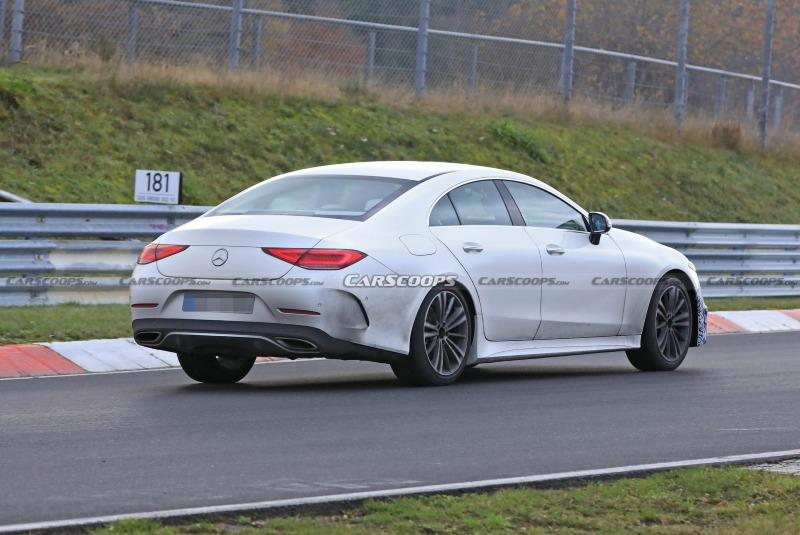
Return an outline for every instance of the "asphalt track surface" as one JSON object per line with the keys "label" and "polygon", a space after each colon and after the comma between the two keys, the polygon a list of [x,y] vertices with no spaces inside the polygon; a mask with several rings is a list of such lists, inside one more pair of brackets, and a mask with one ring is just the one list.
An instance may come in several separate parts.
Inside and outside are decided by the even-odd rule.
{"label": "asphalt track surface", "polygon": [[705,348],[691,350],[682,368],[672,373],[639,373],[630,366],[622,352],[487,365],[471,370],[458,385],[442,388],[407,388],[397,384],[387,366],[355,362],[315,361],[257,365],[241,385],[219,387],[193,384],[178,370],[0,381],[0,525],[367,491],[792,449],[800,446],[800,333],[713,336]]}

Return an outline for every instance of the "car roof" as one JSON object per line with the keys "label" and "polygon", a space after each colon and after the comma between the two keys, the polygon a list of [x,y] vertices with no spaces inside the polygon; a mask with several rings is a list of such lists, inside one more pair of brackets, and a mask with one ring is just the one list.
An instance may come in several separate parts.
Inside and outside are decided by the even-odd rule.
{"label": "car roof", "polygon": [[340,176],[345,175],[390,177],[417,181],[421,181],[436,175],[457,171],[483,171],[500,176],[515,175],[515,173],[499,169],[464,164],[441,162],[399,161],[377,161],[375,162],[364,162],[329,165],[306,169],[289,173],[284,176],[317,175],[335,175]]}

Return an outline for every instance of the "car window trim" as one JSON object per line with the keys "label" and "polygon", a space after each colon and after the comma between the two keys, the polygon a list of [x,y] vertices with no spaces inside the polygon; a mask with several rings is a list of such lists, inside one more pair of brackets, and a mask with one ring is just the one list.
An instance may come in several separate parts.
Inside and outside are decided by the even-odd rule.
{"label": "car window trim", "polygon": [[513,197],[508,189],[501,179],[493,179],[493,180],[503,200],[507,210],[509,213],[513,226],[527,226],[521,211],[513,198]]}

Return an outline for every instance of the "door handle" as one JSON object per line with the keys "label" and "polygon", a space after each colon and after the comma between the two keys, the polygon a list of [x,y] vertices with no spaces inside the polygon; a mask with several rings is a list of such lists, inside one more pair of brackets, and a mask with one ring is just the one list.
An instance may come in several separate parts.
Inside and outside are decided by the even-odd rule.
{"label": "door handle", "polygon": [[462,245],[463,250],[468,253],[479,253],[483,251],[483,247],[479,244],[474,242],[467,242]]}
{"label": "door handle", "polygon": [[558,256],[565,254],[565,249],[562,247],[558,245],[552,244],[550,244],[546,246],[546,250],[549,255],[553,255]]}

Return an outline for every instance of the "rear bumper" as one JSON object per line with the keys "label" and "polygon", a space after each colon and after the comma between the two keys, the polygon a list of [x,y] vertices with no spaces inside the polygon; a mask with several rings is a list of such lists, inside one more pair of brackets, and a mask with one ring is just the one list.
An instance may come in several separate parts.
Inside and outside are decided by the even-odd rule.
{"label": "rear bumper", "polygon": [[179,319],[138,319],[133,321],[134,340],[141,346],[178,353],[212,353],[220,355],[245,355],[278,356],[293,358],[309,358],[322,357],[346,360],[362,360],[388,363],[405,358],[406,355],[362,345],[332,337],[320,329],[308,326],[271,323]]}

